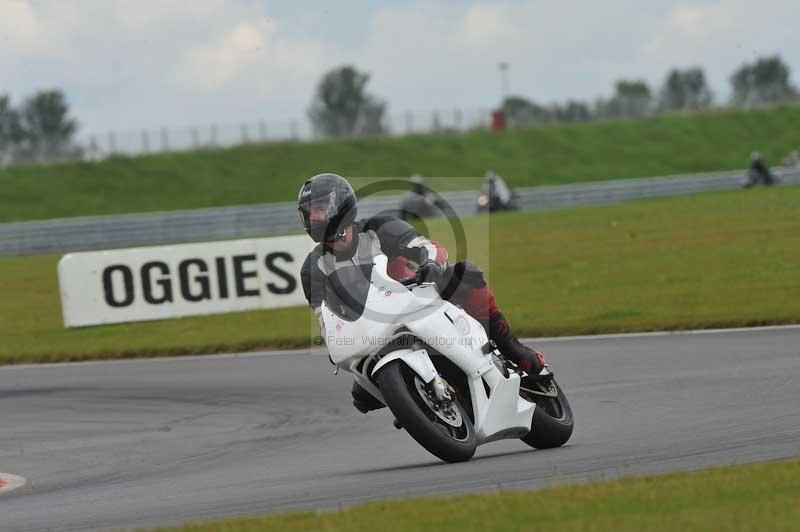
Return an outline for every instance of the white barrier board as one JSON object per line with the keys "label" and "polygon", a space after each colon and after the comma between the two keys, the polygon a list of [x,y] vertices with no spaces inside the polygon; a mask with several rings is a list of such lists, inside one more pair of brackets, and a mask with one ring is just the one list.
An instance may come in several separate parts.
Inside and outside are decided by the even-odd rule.
{"label": "white barrier board", "polygon": [[300,279],[300,268],[315,243],[306,235],[294,236],[174,245],[67,254],[59,261],[58,270],[64,325],[68,327],[162,319],[257,309],[306,305]]}

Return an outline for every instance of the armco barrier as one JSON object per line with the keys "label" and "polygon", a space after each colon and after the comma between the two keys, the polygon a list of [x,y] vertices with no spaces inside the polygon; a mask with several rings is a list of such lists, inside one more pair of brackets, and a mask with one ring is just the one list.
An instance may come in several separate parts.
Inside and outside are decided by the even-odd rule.
{"label": "armco barrier", "polygon": [[[165,212],[57,219],[41,221],[0,224],[0,256],[25,255],[119,248],[125,247],[242,238],[299,232],[300,226],[295,204],[288,202],[267,204]],[[540,210],[568,206],[612,203],[641,198],[683,195],[704,191],[739,188],[743,183],[745,171],[714,173],[609,181],[516,189],[521,210]],[[367,216],[396,209],[399,203],[399,196],[369,197],[359,204],[359,216]],[[475,191],[443,193],[457,215],[467,216],[475,213]],[[781,175],[784,184],[800,184],[800,170]]]}

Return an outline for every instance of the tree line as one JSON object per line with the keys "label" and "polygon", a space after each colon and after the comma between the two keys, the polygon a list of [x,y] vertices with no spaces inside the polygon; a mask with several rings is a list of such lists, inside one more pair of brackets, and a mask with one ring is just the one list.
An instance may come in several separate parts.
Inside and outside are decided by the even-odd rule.
{"label": "tree line", "polygon": [[[664,113],[703,111],[715,106],[715,97],[700,66],[683,69],[676,68],[669,71],[661,86],[656,91],[643,80],[620,80],[616,82],[612,96],[590,102],[575,100],[545,105],[520,95],[505,97],[500,106],[511,126],[559,122],[581,122],[595,120],[644,117]],[[367,92],[368,75],[349,65],[330,70],[320,81],[308,113],[315,131],[320,137],[341,137],[375,135],[388,132],[385,122],[386,102]],[[756,59],[753,63],[744,63],[730,76],[731,90],[730,107],[748,108],[790,101],[798,99],[798,90],[790,83],[790,69],[778,55]]]}
{"label": "tree line", "polygon": [[[575,100],[550,104],[541,104],[520,95],[505,97],[499,107],[511,125],[526,125],[557,122],[581,122],[606,119],[644,117],[662,113],[703,111],[715,105],[715,96],[709,87],[702,67],[670,70],[659,88],[654,90],[643,80],[620,80],[615,83],[612,96],[590,102]],[[82,149],[73,141],[79,124],[70,114],[66,98],[59,89],[39,91],[23,100],[19,106],[13,107],[10,96],[0,94],[0,166],[16,163],[47,162],[82,158]],[[387,103],[367,90],[370,75],[347,64],[327,72],[318,83],[308,114],[316,135],[325,138],[372,136],[389,133],[386,121]],[[790,69],[778,55],[742,64],[730,77],[731,88],[730,107],[747,108],[797,100],[799,91],[790,83]]]}
{"label": "tree line", "polygon": [[42,90],[25,99],[19,107],[13,107],[10,96],[0,94],[0,166],[7,164],[67,160],[80,158],[80,149],[73,142],[73,137],[78,128],[78,122],[69,116],[69,108],[64,95],[60,90]]}

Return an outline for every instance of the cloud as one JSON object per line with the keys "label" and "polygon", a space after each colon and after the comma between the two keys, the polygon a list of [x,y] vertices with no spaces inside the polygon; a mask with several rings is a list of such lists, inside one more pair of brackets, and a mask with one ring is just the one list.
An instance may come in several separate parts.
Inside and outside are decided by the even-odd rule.
{"label": "cloud", "polygon": [[617,77],[639,75],[640,58],[637,52],[648,28],[664,10],[657,5],[647,10],[636,9],[640,4],[631,0],[584,5],[577,9],[573,5],[553,0],[524,1],[474,2],[467,6],[421,2],[378,9],[372,20],[360,62],[374,74],[374,89],[387,96],[394,106],[411,107],[414,101],[428,103],[418,106],[424,109],[456,105],[473,108],[495,106],[501,97],[498,63],[508,61],[511,91],[544,102],[574,98],[590,98],[607,91]]}
{"label": "cloud", "polygon": [[506,47],[510,45],[524,45],[526,32],[521,26],[527,21],[518,19],[515,15],[522,15],[506,5],[498,4],[478,4],[470,7],[456,22],[451,39],[452,44],[460,48],[468,50],[486,50],[498,46]]}
{"label": "cloud", "polygon": [[511,91],[545,103],[573,98],[590,100],[610,93],[616,79],[645,79],[657,90],[670,68],[703,65],[717,93],[725,95],[730,74],[742,63],[760,55],[780,53],[798,69],[800,64],[786,52],[800,46],[800,32],[794,31],[796,0],[767,0],[757,3],[741,0],[688,1],[674,0],[652,0],[644,8],[640,1],[624,0],[582,4],[552,0],[478,1],[468,3],[447,3],[411,2],[377,9],[367,32],[366,44],[358,62],[373,72],[373,90],[387,98],[395,111],[408,108],[491,107],[500,100],[500,76],[497,66],[500,61],[508,62]]}
{"label": "cloud", "polygon": [[661,25],[657,27],[642,49],[643,56],[650,60],[660,60],[666,57],[672,58],[683,57],[688,53],[712,45],[720,44],[723,39],[728,46],[731,37],[744,38],[748,23],[738,18],[740,14],[728,4],[716,3],[703,5],[691,5],[681,4],[674,7]]}
{"label": "cloud", "polygon": [[189,90],[194,89],[204,91],[221,89],[259,60],[270,36],[270,30],[264,23],[257,25],[246,22],[240,22],[215,43],[209,45],[201,44],[191,49],[185,54],[184,63],[177,71],[175,82]]}
{"label": "cloud", "polygon": [[713,86],[727,93],[728,77],[739,65],[756,57],[784,53],[784,61],[795,59],[785,53],[800,47],[800,34],[794,30],[797,6],[795,0],[776,0],[757,2],[741,0],[717,0],[699,4],[695,2],[677,2],[660,24],[656,26],[641,47],[641,55],[644,63],[658,65],[662,70],[672,66],[685,66],[698,64],[706,68]]}
{"label": "cloud", "polygon": [[[333,63],[337,48],[309,37],[289,35],[282,20],[270,15],[269,4],[247,0],[194,0],[190,2],[159,0],[85,0],[69,2],[58,0],[3,0],[0,4],[0,41],[4,48],[0,65],[14,82],[2,88],[22,97],[44,87],[63,87],[82,121],[93,128],[131,129],[163,123],[178,125],[216,121],[240,121],[257,114],[259,118],[277,111],[263,111],[271,101],[292,109],[283,112],[283,117],[298,116],[311,96],[315,82],[326,65]],[[210,116],[209,109],[220,116]]]}
{"label": "cloud", "polygon": [[173,86],[186,93],[210,93],[231,91],[245,95],[265,97],[292,86],[313,86],[326,60],[326,51],[320,43],[312,41],[295,41],[282,34],[279,22],[273,19],[262,19],[254,22],[244,21],[235,24],[214,42],[196,44],[183,53],[172,80]]}
{"label": "cloud", "polygon": [[[296,3],[263,0],[0,0],[0,60],[5,86],[17,99],[43,87],[62,87],[86,130],[129,129],[262,119],[303,119],[317,82],[328,69],[347,63],[372,73],[369,89],[388,101],[391,111],[461,108],[466,111],[493,107],[502,98],[498,62],[508,62],[511,91],[545,103],[570,98],[590,99],[610,92],[616,78],[643,78],[658,85],[672,66],[704,65],[715,89],[726,88],[728,76],[739,64],[756,56],[800,48],[800,32],[795,31],[796,0],[764,0],[758,4],[743,0],[652,0],[645,6],[638,0],[614,0],[582,3],[553,0],[451,0],[447,2],[392,0],[377,3],[361,0],[332,4],[323,0]],[[800,68],[795,58],[785,55],[795,69]]]}
{"label": "cloud", "polygon": [[10,1],[0,4],[0,33],[4,48],[27,54],[35,53],[41,46],[37,37],[42,33],[32,5],[26,2],[16,1]]}

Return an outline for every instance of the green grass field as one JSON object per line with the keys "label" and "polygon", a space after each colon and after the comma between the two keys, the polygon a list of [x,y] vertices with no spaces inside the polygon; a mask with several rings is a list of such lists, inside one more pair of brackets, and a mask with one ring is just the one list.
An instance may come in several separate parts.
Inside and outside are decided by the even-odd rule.
{"label": "green grass field", "polygon": [[446,177],[476,177],[491,168],[507,177],[512,186],[528,186],[745,168],[752,150],[760,150],[770,163],[778,163],[790,150],[799,148],[800,107],[781,107],[768,110],[716,112],[690,116],[667,116],[636,121],[547,126],[496,133],[476,132],[463,135],[442,134],[389,139],[357,140],[310,143],[284,143],[130,158],[119,157],[98,163],[0,168],[0,222],[102,214],[195,208],[293,200],[303,179],[322,171],[335,171],[349,177],[408,176],[414,173]]}
{"label": "green grass field", "polygon": [[435,530],[439,532],[532,531],[582,531],[611,532],[636,531],[670,532],[763,530],[772,532],[797,530],[800,522],[800,460],[738,466],[697,472],[625,479],[584,485],[569,485],[534,491],[499,492],[461,496],[369,503],[330,513],[298,512],[255,518],[244,518],[158,529],[162,532],[236,532],[373,531],[377,529],[407,532]]}
{"label": "green grass field", "polygon": [[[470,243],[489,241],[489,246],[473,246],[469,257],[486,268],[500,304],[518,334],[534,336],[800,323],[800,187],[782,187],[773,189],[743,190],[703,194],[691,197],[639,201],[621,205],[586,207],[544,212],[516,213],[464,220]],[[56,274],[57,256],[0,258],[0,363],[14,363],[217,352],[281,346],[307,346],[316,329],[310,311],[303,307],[66,330],[62,325]],[[441,219],[429,226],[435,239],[443,235],[444,224]],[[452,250],[453,243],[441,238]]]}

